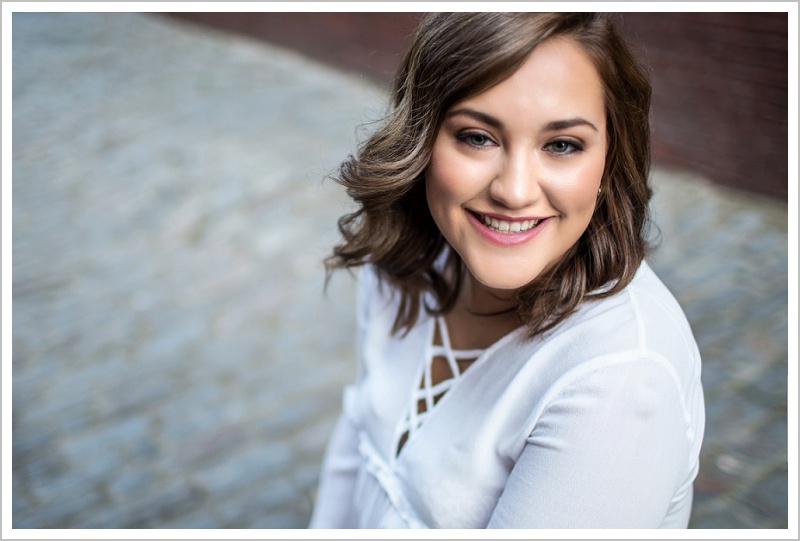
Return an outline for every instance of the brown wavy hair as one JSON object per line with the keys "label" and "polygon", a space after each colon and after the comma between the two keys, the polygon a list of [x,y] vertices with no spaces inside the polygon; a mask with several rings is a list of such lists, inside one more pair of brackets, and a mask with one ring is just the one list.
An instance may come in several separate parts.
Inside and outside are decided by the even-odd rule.
{"label": "brown wavy hair", "polygon": [[[338,221],[343,240],[326,261],[327,270],[372,264],[382,282],[388,282],[400,295],[393,332],[407,331],[416,323],[422,307],[430,314],[446,314],[455,303],[465,272],[459,255],[449,247],[429,213],[425,192],[425,175],[436,136],[447,111],[458,102],[485,91],[515,73],[539,42],[553,36],[565,36],[577,42],[592,60],[603,82],[607,123],[607,156],[596,209],[586,231],[557,264],[514,293],[518,315],[531,337],[551,329],[576,310],[582,301],[612,295],[628,285],[647,252],[650,150],[649,112],[651,89],[647,70],[639,63],[617,31],[609,15],[589,13],[443,13],[424,17],[396,75],[389,112],[378,129],[340,167],[336,179],[359,206]],[[425,303],[426,294],[432,294],[435,305]]]}

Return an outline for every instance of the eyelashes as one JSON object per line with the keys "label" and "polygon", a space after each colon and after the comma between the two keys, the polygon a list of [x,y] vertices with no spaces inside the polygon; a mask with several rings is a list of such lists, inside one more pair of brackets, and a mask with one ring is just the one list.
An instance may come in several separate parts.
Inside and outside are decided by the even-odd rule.
{"label": "eyelashes", "polygon": [[480,132],[466,132],[457,135],[457,139],[461,142],[471,146],[481,148],[489,146],[497,146],[497,143],[492,140],[488,135]]}
{"label": "eyelashes", "polygon": [[[576,153],[581,152],[585,149],[583,143],[572,139],[562,138],[557,138],[544,145],[543,150],[558,156],[564,156]],[[480,149],[499,146],[490,136],[484,133],[475,131],[469,131],[457,134],[456,139],[460,142],[469,146]]]}
{"label": "eyelashes", "polygon": [[558,155],[566,155],[585,150],[582,144],[572,140],[559,139],[546,144],[544,149],[548,149],[551,152]]}

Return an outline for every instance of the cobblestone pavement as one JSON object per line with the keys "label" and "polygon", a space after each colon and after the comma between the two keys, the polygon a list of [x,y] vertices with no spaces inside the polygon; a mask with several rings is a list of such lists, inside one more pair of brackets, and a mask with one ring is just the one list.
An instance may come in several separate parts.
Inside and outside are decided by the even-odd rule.
{"label": "cobblestone pavement", "polygon": [[[335,219],[349,207],[339,188],[323,179],[354,146],[356,126],[379,116],[384,97],[382,88],[270,46],[138,14],[13,14],[13,499],[13,528],[303,528],[309,519],[322,451],[340,407],[341,387],[353,378],[353,280],[346,274],[335,275],[326,295],[321,260],[337,238]],[[652,264],[680,299],[694,327],[703,354],[708,424],[692,524],[696,528],[787,528],[787,206],[722,190],[674,172],[657,170],[654,212],[661,229],[661,246]]]}

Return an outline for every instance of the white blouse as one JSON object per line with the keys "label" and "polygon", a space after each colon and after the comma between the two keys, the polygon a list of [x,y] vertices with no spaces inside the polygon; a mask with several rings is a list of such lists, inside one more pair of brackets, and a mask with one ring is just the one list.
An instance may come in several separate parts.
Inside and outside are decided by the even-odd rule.
{"label": "white blouse", "polygon": [[[358,309],[359,376],[345,391],[343,412],[327,447],[311,528],[685,528],[688,523],[705,421],[699,352],[681,307],[645,262],[629,286],[610,298],[584,303],[575,314],[544,335],[527,341],[524,328],[516,329],[484,351],[461,352],[465,358],[478,358],[461,374],[442,319],[422,314],[417,325],[405,336],[390,334],[398,300],[367,266],[360,274]],[[429,383],[430,362],[435,356],[447,357],[454,377],[434,388]],[[443,346],[432,343],[438,323]],[[424,415],[417,415],[419,399],[427,401]],[[434,404],[432,398],[443,392],[443,396]]]}

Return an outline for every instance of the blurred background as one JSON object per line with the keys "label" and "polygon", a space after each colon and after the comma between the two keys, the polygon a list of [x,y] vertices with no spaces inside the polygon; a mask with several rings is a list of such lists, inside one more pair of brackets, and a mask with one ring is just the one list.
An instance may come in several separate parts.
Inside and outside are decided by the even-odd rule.
{"label": "blurred background", "polygon": [[[394,68],[419,18],[419,13],[18,13],[13,14],[12,356],[12,503],[14,528],[304,528],[310,516],[323,449],[341,406],[341,388],[354,377],[354,280],[346,273],[335,274],[326,291],[322,260],[338,237],[335,219],[352,207],[334,183],[325,179],[381,115]],[[660,232],[652,265],[685,307],[703,356],[707,425],[691,525],[695,528],[788,528],[787,429],[788,292],[787,13],[631,14],[620,15],[620,26],[653,68],[654,218]]]}

